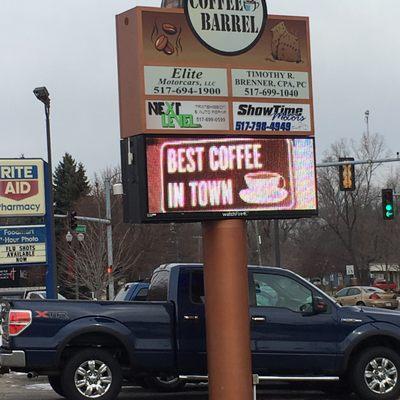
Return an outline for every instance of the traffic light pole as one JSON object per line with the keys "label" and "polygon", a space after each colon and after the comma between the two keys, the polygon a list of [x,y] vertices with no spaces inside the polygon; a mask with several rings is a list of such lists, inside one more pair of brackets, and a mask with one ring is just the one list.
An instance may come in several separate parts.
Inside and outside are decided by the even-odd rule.
{"label": "traffic light pole", "polygon": [[352,165],[358,165],[375,164],[379,164],[395,162],[400,162],[400,157],[399,153],[398,153],[396,158],[379,159],[375,160],[356,160],[352,161],[334,162],[329,162],[317,163],[316,166],[318,168],[322,168],[339,166]]}

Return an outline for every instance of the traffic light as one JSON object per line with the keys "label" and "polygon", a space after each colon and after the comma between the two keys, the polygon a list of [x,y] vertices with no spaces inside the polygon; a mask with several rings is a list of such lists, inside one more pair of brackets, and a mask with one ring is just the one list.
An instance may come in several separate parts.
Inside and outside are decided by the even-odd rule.
{"label": "traffic light", "polygon": [[393,220],[394,218],[394,201],[393,190],[391,189],[383,189],[382,192],[382,202],[383,216],[384,220]]}
{"label": "traffic light", "polygon": [[69,214],[69,225],[71,230],[75,230],[77,227],[77,221],[76,217],[77,215],[76,211],[71,211]]}
{"label": "traffic light", "polygon": [[[347,164],[345,165],[340,165],[339,168],[340,190],[343,191],[354,191],[355,189],[355,166],[352,164]],[[350,157],[346,158],[339,158],[339,162],[352,161],[354,161],[354,158],[348,158]]]}

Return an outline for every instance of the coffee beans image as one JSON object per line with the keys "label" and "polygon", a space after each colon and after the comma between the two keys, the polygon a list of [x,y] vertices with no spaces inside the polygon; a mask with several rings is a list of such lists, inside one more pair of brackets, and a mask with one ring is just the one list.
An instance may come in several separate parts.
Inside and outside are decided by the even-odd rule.
{"label": "coffee beans image", "polygon": [[183,50],[181,42],[182,28],[170,22],[166,22],[158,23],[155,21],[151,35],[151,40],[156,50],[163,53],[168,56],[175,54],[177,57]]}
{"label": "coffee beans image", "polygon": [[172,55],[175,51],[173,45],[169,42],[168,42],[166,47],[164,49],[164,53],[168,55]]}
{"label": "coffee beans image", "polygon": [[158,37],[155,42],[155,48],[159,51],[163,51],[166,47],[168,44],[168,38],[164,35],[163,34],[159,36]]}
{"label": "coffee beans image", "polygon": [[173,35],[177,33],[177,28],[173,25],[169,23],[164,23],[162,26],[163,31],[167,34],[169,35]]}

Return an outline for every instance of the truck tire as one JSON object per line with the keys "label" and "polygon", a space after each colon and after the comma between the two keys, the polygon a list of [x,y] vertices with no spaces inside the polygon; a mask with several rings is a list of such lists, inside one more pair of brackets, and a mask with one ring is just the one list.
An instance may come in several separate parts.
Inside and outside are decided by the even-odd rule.
{"label": "truck tire", "polygon": [[176,376],[159,376],[157,377],[146,377],[145,382],[148,388],[160,392],[177,392],[181,391],[184,387],[186,383],[180,379]]}
{"label": "truck tire", "polygon": [[61,376],[62,388],[66,397],[70,400],[88,400],[92,399],[101,400],[112,400],[116,399],[121,389],[122,381],[122,377],[121,368],[118,362],[111,354],[104,350],[95,348],[97,349],[85,349],[74,354],[66,363]]}
{"label": "truck tire", "polygon": [[350,381],[356,393],[364,400],[394,400],[399,398],[400,394],[400,358],[399,354],[390,348],[386,347],[372,347],[365,350],[356,358],[354,364],[351,365],[349,372]]}
{"label": "truck tire", "polygon": [[53,391],[62,397],[65,397],[64,391],[63,391],[61,383],[61,379],[60,376],[56,375],[58,376],[48,376],[48,380],[51,387],[52,387]]}

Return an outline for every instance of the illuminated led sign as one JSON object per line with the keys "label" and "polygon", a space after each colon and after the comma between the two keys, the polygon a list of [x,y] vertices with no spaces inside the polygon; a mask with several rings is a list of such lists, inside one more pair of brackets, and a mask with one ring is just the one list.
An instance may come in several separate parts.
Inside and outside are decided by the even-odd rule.
{"label": "illuminated led sign", "polygon": [[[210,218],[225,218],[229,217],[256,218],[269,215],[283,218],[315,215],[317,207],[316,182],[314,163],[314,141],[310,138],[221,137],[199,138],[139,136],[128,140],[123,146],[123,154],[145,151],[145,158],[131,169],[131,174],[127,174],[129,167],[128,162],[124,168],[125,184],[135,181],[132,177],[136,176],[138,181],[146,180],[139,197],[134,200],[128,194],[129,202],[142,211],[133,219],[144,222],[181,219],[194,221]],[[132,194],[141,192],[132,188]],[[132,153],[133,159],[141,159]]]}

